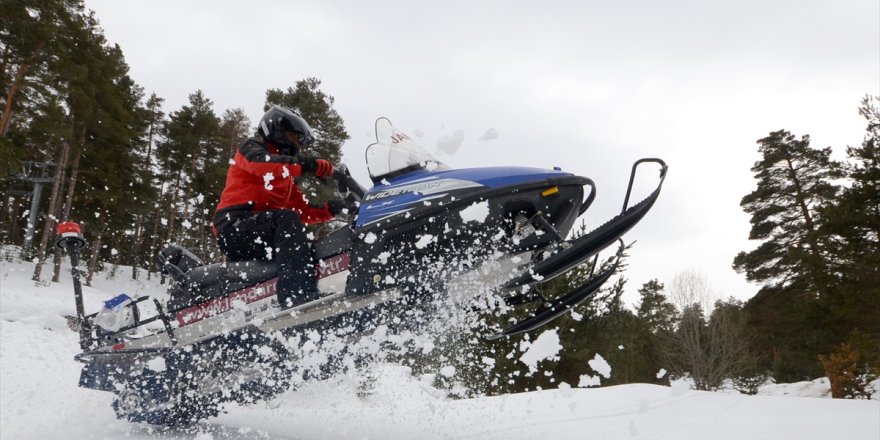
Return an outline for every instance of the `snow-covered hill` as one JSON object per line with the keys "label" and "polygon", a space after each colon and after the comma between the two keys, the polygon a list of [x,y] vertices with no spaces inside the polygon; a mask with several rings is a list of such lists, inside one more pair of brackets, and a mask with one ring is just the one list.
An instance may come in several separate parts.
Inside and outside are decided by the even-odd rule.
{"label": "snow-covered hill", "polygon": [[[169,432],[116,420],[110,405],[110,394],[76,387],[80,365],[72,359],[78,350],[77,337],[62,316],[75,314],[68,272],[60,284],[30,281],[33,265],[1,261],[0,266],[0,439],[220,439],[337,439],[493,438],[502,439],[571,438],[608,439],[822,439],[837,438],[877,440],[880,436],[880,401],[833,400],[819,397],[827,395],[827,383],[822,381],[764,387],[760,396],[692,391],[684,384],[667,387],[639,384],[602,388],[566,388],[497,397],[455,400],[411,375],[406,367],[388,364],[379,366],[375,393],[363,398],[357,396],[355,380],[349,376],[310,384],[268,402],[245,407],[231,405],[225,414],[203,423],[197,433]],[[86,310],[96,311],[102,300],[120,293],[139,295],[161,291],[155,282],[137,283],[130,280],[130,269],[125,268],[113,280],[101,273],[92,288],[85,288]]]}

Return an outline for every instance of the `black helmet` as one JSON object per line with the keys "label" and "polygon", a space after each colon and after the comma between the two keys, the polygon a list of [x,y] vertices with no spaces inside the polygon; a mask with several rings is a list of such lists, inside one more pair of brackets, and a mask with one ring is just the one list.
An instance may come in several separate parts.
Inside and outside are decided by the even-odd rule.
{"label": "black helmet", "polygon": [[[309,146],[315,141],[311,129],[306,120],[296,113],[286,108],[274,104],[264,115],[259,123],[258,132],[265,140],[271,142],[283,150],[289,150],[289,154],[296,154],[300,146]],[[286,131],[294,132],[299,135],[300,145],[291,144],[284,135]]]}

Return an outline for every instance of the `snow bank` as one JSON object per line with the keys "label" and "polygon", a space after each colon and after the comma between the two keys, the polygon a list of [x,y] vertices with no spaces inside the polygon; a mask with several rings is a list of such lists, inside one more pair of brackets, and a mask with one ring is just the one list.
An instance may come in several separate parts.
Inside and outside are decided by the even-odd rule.
{"label": "snow bank", "polygon": [[[678,440],[701,439],[819,439],[838,438],[875,440],[880,437],[880,402],[791,397],[804,394],[813,395],[812,385],[798,384],[761,388],[768,395],[746,396],[742,394],[697,392],[680,386],[668,387],[639,384],[587,389],[570,388],[484,398],[454,400],[430,385],[430,379],[414,378],[407,367],[383,363],[375,368],[376,381],[372,395],[358,397],[358,377],[346,376],[310,383],[267,402],[246,407],[231,405],[225,414],[201,424],[197,433],[161,430],[116,420],[110,405],[111,394],[76,387],[81,365],[72,359],[78,350],[77,337],[62,316],[74,314],[69,275],[65,274],[61,284],[45,283],[39,287],[29,280],[33,265],[2,262],[0,266],[0,439],[201,439],[360,439],[469,438],[509,440],[543,438],[645,438]],[[96,311],[103,300],[123,292],[133,296],[163,290],[154,282],[133,282],[127,269],[115,279],[97,278],[94,288],[84,288],[87,311]],[[544,333],[532,342],[535,360],[554,356],[554,332]],[[598,359],[595,368],[606,369]]]}

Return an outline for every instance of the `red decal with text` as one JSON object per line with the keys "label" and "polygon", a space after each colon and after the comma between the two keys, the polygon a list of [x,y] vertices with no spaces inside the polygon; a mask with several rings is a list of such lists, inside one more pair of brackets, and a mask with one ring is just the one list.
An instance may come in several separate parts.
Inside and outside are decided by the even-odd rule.
{"label": "red decal with text", "polygon": [[322,260],[317,264],[318,278],[324,278],[348,269],[350,262],[350,258],[348,253],[344,253]]}
{"label": "red decal with text", "polygon": [[397,132],[399,133],[394,133],[391,137],[392,143],[399,143],[409,139],[409,137],[402,133]]}
{"label": "red decal with text", "polygon": [[179,326],[183,326],[209,318],[228,311],[232,309],[235,301],[241,301],[246,304],[249,304],[276,294],[276,278],[271,280],[243,289],[231,293],[225,296],[213,299],[207,302],[187,308],[177,312],[176,317]]}

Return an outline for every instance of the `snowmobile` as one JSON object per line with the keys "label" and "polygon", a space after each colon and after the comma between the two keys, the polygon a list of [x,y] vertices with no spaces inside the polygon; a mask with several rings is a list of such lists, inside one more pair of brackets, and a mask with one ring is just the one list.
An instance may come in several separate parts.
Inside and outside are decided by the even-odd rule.
{"label": "snowmobile", "polygon": [[[624,244],[619,238],[643,218],[657,200],[668,166],[658,158],[640,159],[633,165],[621,213],[601,226],[574,239],[566,239],[577,219],[588,210],[597,195],[594,181],[556,169],[509,167],[450,169],[383,118],[376,121],[376,142],[366,148],[366,161],[373,186],[367,190],[341,165],[333,176],[350,206],[350,219],[314,242],[317,280],[323,297],[291,308],[279,306],[275,289],[277,267],[273,261],[247,261],[207,264],[183,247],[172,245],[158,252],[157,267],[171,280],[166,303],[150,296],[113,298],[97,313],[85,315],[77,266],[79,251],[86,243],[76,223],[59,224],[57,246],[67,251],[71,259],[81,349],[75,360],[83,363],[79,386],[114,393],[113,407],[119,418],[159,425],[185,425],[218,414],[219,404],[227,401],[256,402],[291,386],[291,361],[296,355],[282,336],[307,328],[333,329],[355,335],[365,331],[365,324],[392,314],[400,321],[399,309],[414,306],[424,297],[447,291],[455,282],[476,294],[490,293],[512,308],[538,304],[529,317],[487,337],[491,340],[537,329],[593,296],[618,268]],[[588,262],[616,242],[621,242],[611,262],[567,294],[549,300],[535,287]],[[660,167],[659,184],[639,203],[629,204],[637,167],[650,162]]]}

